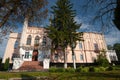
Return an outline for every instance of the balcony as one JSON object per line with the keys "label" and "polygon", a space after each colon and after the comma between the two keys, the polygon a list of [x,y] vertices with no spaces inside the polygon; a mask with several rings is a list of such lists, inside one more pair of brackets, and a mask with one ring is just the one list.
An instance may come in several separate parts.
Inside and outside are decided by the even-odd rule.
{"label": "balcony", "polygon": [[28,45],[30,46],[26,45],[24,45],[20,47],[23,48],[25,50],[49,50],[51,47],[51,45],[45,45],[47,46],[39,45],[33,45],[35,46]]}

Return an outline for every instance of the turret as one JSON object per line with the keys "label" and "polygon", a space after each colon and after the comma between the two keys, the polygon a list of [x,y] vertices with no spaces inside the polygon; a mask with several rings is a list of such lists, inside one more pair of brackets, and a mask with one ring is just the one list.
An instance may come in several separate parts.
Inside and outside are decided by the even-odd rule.
{"label": "turret", "polygon": [[26,17],[24,21],[23,28],[21,35],[20,46],[20,47],[24,45],[25,44],[25,40],[24,42],[26,35],[28,24],[28,18]]}

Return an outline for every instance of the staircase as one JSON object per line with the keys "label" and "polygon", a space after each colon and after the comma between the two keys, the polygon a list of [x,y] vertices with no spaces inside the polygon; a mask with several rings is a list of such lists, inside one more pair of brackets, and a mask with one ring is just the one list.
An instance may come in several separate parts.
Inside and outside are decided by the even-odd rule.
{"label": "staircase", "polygon": [[43,70],[42,63],[43,62],[33,61],[24,61],[24,62],[18,70],[23,71],[36,71]]}

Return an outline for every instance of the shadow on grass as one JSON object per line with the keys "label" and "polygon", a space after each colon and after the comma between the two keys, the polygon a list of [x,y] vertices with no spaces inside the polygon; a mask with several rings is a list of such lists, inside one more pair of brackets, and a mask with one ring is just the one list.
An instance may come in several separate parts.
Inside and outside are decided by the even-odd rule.
{"label": "shadow on grass", "polygon": [[25,74],[21,74],[21,79],[19,80],[37,80],[37,78],[36,77]]}
{"label": "shadow on grass", "polygon": [[120,74],[110,73],[83,73],[82,76],[87,76],[96,77],[100,77],[113,78],[120,78]]}
{"label": "shadow on grass", "polygon": [[113,80],[120,79],[120,74],[114,73],[95,73],[97,72],[93,73],[95,72],[83,73],[78,73],[74,72],[76,73],[62,73],[56,74],[58,73],[53,73],[49,76],[53,79],[51,80],[96,80],[94,79],[98,80],[102,80],[102,79],[106,80],[113,79]]}
{"label": "shadow on grass", "polygon": [[[21,74],[21,79],[19,80],[54,80],[49,78],[50,77],[42,76],[38,76],[34,77],[36,76],[32,76],[25,74]],[[18,79],[17,78],[17,80],[18,80]]]}

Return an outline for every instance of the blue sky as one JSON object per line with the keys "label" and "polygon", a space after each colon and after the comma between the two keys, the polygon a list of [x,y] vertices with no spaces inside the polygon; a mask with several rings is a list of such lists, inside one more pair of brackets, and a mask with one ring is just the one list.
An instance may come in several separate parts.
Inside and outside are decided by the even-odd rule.
{"label": "blue sky", "polygon": [[[79,31],[92,32],[101,32],[101,28],[98,23],[97,25],[89,24],[88,22],[92,19],[93,15],[92,13],[94,12],[90,11],[89,14],[83,15],[82,15],[81,11],[82,12],[81,8],[80,7],[81,3],[82,5],[84,0],[71,0],[71,1],[74,5],[73,4],[73,9],[76,10],[77,16],[76,14],[75,21],[78,23],[82,23],[82,25]],[[109,29],[106,27],[105,39],[107,44],[113,45],[115,43],[119,42],[120,44],[120,31],[117,30],[115,26],[110,27]],[[5,39],[1,45],[0,43],[0,57],[2,57],[6,47],[7,41],[7,39]],[[49,15],[50,13],[51,9],[50,11],[50,6],[53,6],[57,0],[48,0],[49,2],[48,7],[49,11]],[[49,23],[48,19],[44,21],[41,25],[42,26],[48,25]],[[22,30],[22,26],[21,26],[16,30],[14,31],[18,32],[21,32]]]}

